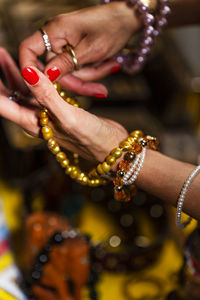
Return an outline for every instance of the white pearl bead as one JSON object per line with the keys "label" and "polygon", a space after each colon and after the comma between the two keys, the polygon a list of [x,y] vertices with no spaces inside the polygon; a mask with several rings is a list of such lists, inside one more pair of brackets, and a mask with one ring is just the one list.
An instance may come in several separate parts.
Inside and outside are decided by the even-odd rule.
{"label": "white pearl bead", "polygon": [[196,167],[188,177],[184,184],[177,202],[177,207],[176,220],[176,224],[179,229],[182,229],[186,227],[190,222],[192,218],[190,216],[185,222],[181,223],[181,217],[182,209],[185,197],[189,187],[192,181],[195,177],[200,171],[200,165]]}

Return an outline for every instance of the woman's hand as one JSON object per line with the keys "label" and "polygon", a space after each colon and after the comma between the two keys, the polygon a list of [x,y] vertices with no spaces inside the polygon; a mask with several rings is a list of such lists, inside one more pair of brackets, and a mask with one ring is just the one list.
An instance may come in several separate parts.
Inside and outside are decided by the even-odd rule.
{"label": "woman's hand", "polygon": [[[48,21],[44,28],[48,35],[52,46],[53,53],[48,55],[50,59],[47,64],[44,71],[52,81],[61,77],[66,74],[74,71],[74,64],[71,56],[67,53],[62,53],[62,47],[68,43],[73,46],[78,61],[81,66],[88,65],[75,73],[73,75],[84,81],[96,80],[110,73],[119,66],[115,61],[104,62],[122,49],[125,45],[133,33],[137,31],[139,27],[139,22],[134,13],[124,2],[114,2],[109,4],[84,9],[70,13],[60,15]],[[37,67],[37,57],[41,55],[45,52],[45,47],[41,32],[38,31],[21,43],[19,52],[20,62],[22,68],[29,66],[33,66]],[[98,94],[106,97],[107,91],[105,87],[99,84],[85,83],[84,89],[79,83],[76,89],[72,75],[68,75],[67,80],[67,88],[80,94],[89,95],[93,95]],[[89,67],[88,64],[94,64]]]}
{"label": "woman's hand", "polygon": [[[40,130],[38,124],[38,115],[40,106],[36,100],[32,98],[28,100],[28,94],[30,97],[30,92],[25,83],[15,63],[11,57],[8,53],[4,48],[0,48],[0,66],[7,80],[9,87],[6,87],[0,79],[0,115],[5,118],[19,125],[28,131],[31,135],[39,136]],[[11,97],[13,96],[13,92],[17,92],[20,96],[16,97]]]}
{"label": "woman's hand", "polygon": [[[32,135],[38,137],[40,136],[39,113],[41,107],[47,107],[51,118],[50,125],[53,129],[55,140],[65,149],[78,153],[83,157],[89,160],[95,160],[100,161],[104,160],[105,156],[127,136],[126,130],[120,125],[113,121],[100,118],[84,110],[70,105],[60,97],[53,85],[45,75],[34,67],[38,81],[34,86],[27,84],[35,98],[30,99],[25,102],[23,96],[20,102],[12,101],[9,97],[13,92],[5,87],[0,80],[0,115],[22,127]],[[18,70],[16,65],[10,56],[2,47],[0,50],[0,64],[8,80],[11,84],[12,88],[20,92],[21,94],[26,95],[28,90]]]}
{"label": "woman's hand", "polygon": [[[22,73],[27,83],[30,90],[41,107],[45,107],[49,110],[50,118],[49,125],[53,128],[54,136],[59,145],[65,149],[78,153],[84,158],[88,160],[102,161],[111,150],[118,145],[120,141],[127,137],[127,132],[122,126],[115,122],[110,120],[100,118],[80,108],[75,107],[69,104],[62,99],[49,79],[35,67],[30,67],[23,70]],[[31,131],[35,136],[39,135],[40,128],[38,124],[38,117],[34,115],[36,119],[34,123],[32,121],[32,126]],[[24,128],[30,131],[30,123],[27,119],[27,123],[22,125]],[[35,80],[30,81],[30,77]]]}

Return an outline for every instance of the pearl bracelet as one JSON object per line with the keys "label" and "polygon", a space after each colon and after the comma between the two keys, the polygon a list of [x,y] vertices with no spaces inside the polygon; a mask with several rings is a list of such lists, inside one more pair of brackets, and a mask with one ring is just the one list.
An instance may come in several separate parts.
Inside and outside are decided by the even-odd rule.
{"label": "pearl bracelet", "polygon": [[[139,159],[136,167],[132,169],[132,166],[130,169],[127,173],[130,171],[131,171],[128,175],[128,179],[126,179],[127,177],[125,178],[124,176],[123,181],[124,185],[132,185],[136,180],[143,166],[146,153],[146,148],[143,148],[142,153],[138,155],[139,157]],[[125,177],[127,175],[126,173]]]}
{"label": "pearl bracelet", "polygon": [[194,169],[185,182],[183,186],[179,197],[177,203],[176,220],[176,224],[179,229],[183,229],[184,228],[191,222],[192,218],[190,216],[185,222],[181,222],[181,217],[183,205],[185,198],[187,192],[191,183],[196,176],[197,176],[200,171],[200,165]]}

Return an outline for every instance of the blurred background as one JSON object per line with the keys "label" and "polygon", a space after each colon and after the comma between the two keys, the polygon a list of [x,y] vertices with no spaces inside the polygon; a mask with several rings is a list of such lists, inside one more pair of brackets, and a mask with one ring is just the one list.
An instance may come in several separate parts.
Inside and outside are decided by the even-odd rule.
{"label": "blurred background", "polygon": [[[199,281],[186,269],[184,252],[186,240],[191,239],[193,244],[198,244],[199,238],[196,221],[192,222],[191,226],[185,232],[179,232],[175,227],[174,221],[175,215],[174,209],[164,206],[159,200],[145,194],[141,191],[129,205],[123,205],[113,200],[112,187],[90,189],[79,186],[66,177],[42,142],[29,136],[22,130],[8,121],[0,119],[0,192],[13,238],[14,252],[19,265],[23,269],[21,253],[23,224],[28,215],[40,211],[51,211],[63,216],[82,232],[91,235],[91,242],[94,247],[104,245],[107,252],[113,254],[103,257],[96,251],[91,258],[93,271],[97,273],[99,278],[92,296],[87,289],[83,290],[83,300],[87,298],[105,300],[112,298],[119,299],[190,299],[199,299]],[[157,42],[145,68],[141,73],[134,76],[119,72],[102,79],[110,91],[107,101],[77,96],[84,108],[96,114],[116,120],[125,126],[129,131],[139,129],[160,139],[160,150],[167,155],[186,162],[197,164],[200,160],[199,152],[200,140],[200,28],[168,29]],[[51,16],[98,4],[97,0],[56,0],[0,0],[0,46],[6,48],[17,62],[19,43],[43,24]],[[197,230],[195,235],[191,235],[192,230]],[[119,260],[122,253],[125,259]]]}

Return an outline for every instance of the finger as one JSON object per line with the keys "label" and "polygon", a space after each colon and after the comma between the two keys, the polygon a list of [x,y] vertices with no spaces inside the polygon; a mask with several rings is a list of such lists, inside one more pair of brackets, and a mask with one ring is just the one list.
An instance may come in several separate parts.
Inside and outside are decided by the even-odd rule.
{"label": "finger", "polygon": [[28,90],[25,84],[19,71],[17,66],[12,58],[9,54],[4,48],[0,48],[0,65],[2,68],[8,82],[12,90],[17,91],[15,90],[19,90],[22,94],[28,94]]}
{"label": "finger", "polygon": [[121,68],[119,64],[117,62],[113,61],[110,61],[106,63],[102,63],[101,65],[95,66],[85,67],[78,71],[74,71],[73,74],[75,76],[85,81],[93,81],[98,80],[105,77],[110,74],[112,74],[118,72]]}
{"label": "finger", "polygon": [[[70,73],[76,69],[76,65],[73,60],[73,55],[70,55],[70,53],[66,51],[62,53],[53,57],[46,66],[45,68],[45,72],[51,81],[57,80],[63,76],[68,73]],[[98,41],[94,41],[91,46],[91,43],[87,37],[83,39],[77,45],[77,46],[73,48],[75,56],[74,56],[77,61],[79,66],[85,64],[94,63],[105,58],[104,55],[104,51],[106,50],[100,49],[100,48],[97,42]]]}
{"label": "finger", "polygon": [[[19,60],[21,68],[23,69],[26,67],[31,65],[37,67],[37,57],[40,56],[45,53],[47,49],[46,48],[42,33],[38,30],[32,35],[26,39],[20,44],[19,51]],[[65,36],[66,35],[70,36],[71,34],[67,34],[64,29],[63,31],[63,26],[61,23],[62,27],[62,31],[58,29],[60,25],[58,21],[58,24],[55,17],[54,23],[50,21],[45,27],[46,28],[43,27],[48,34],[48,38],[51,45],[52,51],[48,52],[48,57],[53,53],[57,54],[62,52],[62,47],[68,42]],[[80,35],[76,33],[76,36],[72,35],[70,39],[71,39],[74,45],[77,45],[80,39]]]}
{"label": "finger", "polygon": [[5,118],[15,123],[26,130],[30,133],[35,136],[39,136],[40,128],[38,122],[38,113],[36,109],[32,109],[25,107],[21,106],[15,102],[4,96],[0,95],[0,115]]}
{"label": "finger", "polygon": [[99,83],[85,82],[78,78],[70,74],[66,74],[68,75],[63,76],[59,81],[63,87],[67,90],[75,93],[80,95],[97,97],[98,98],[106,98],[108,94],[107,88],[103,85]]}
{"label": "finger", "polygon": [[68,116],[74,107],[65,102],[59,95],[55,88],[49,79],[41,72],[36,68],[34,67],[29,67],[22,70],[22,74],[29,88],[33,95],[39,103],[42,106],[47,108],[50,112],[52,114],[56,116],[62,116],[66,114]]}
{"label": "finger", "polygon": [[27,65],[31,65],[37,67],[37,57],[42,55],[45,51],[46,50],[43,38],[42,39],[42,35],[40,31],[38,31],[26,39],[20,44],[19,51],[19,60],[21,68],[24,69]]}
{"label": "finger", "polygon": [[1,79],[0,81],[0,94],[5,96],[9,96],[11,94],[10,90],[6,87],[5,86],[2,81]]}

